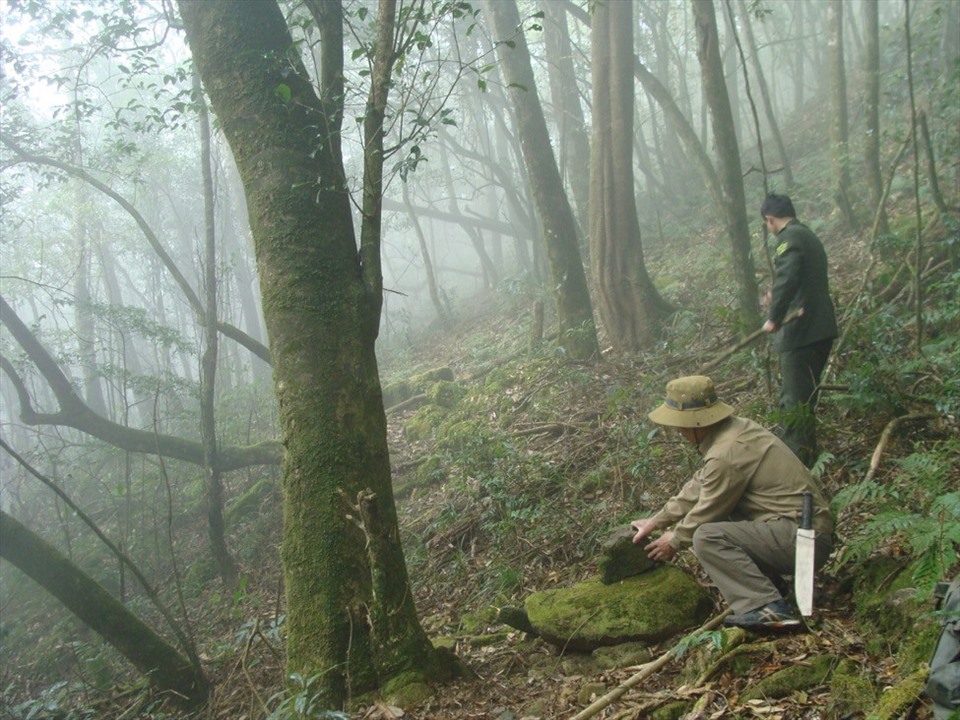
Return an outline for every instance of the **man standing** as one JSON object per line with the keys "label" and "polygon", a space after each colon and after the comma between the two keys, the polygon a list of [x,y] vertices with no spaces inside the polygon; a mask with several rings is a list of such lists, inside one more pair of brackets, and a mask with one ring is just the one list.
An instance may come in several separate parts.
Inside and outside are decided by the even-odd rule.
{"label": "man standing", "polygon": [[[838,335],[835,311],[829,292],[826,255],[822,244],[814,232],[798,221],[790,197],[768,193],[761,207],[761,214],[769,229],[777,238],[774,282],[770,295],[768,318],[762,328],[769,333],[776,333],[775,348],[780,354],[781,387],[780,406],[783,416],[783,440],[808,467],[812,467],[818,456],[815,411],[818,399],[820,379],[834,340]],[[795,310],[801,312],[795,321],[783,324],[788,313]]]}
{"label": "man standing", "polygon": [[718,400],[712,380],[702,375],[676,379],[667,384],[665,402],[648,415],[656,424],[674,427],[703,454],[703,465],[675,496],[654,516],[630,523],[637,532],[632,541],[638,544],[656,530],[674,527],[644,546],[650,559],[668,562],[681,549],[690,547],[734,614],[727,617],[724,623],[761,631],[800,625],[785,597],[783,576],[794,573],[796,534],[803,507],[803,493],[811,493],[814,506],[812,522],[815,533],[815,567],[821,567],[832,550],[833,519],[819,483],[779,438],[751,420],[734,416],[732,407]]}

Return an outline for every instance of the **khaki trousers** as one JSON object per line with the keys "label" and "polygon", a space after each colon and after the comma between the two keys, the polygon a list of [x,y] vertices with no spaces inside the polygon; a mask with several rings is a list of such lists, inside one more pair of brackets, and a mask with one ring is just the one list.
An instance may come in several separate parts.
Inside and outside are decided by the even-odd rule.
{"label": "khaki trousers", "polygon": [[[706,523],[697,528],[693,536],[693,552],[733,612],[740,614],[760,608],[783,597],[774,582],[783,583],[782,577],[794,573],[797,522],[786,517],[765,522],[757,521],[739,521]],[[815,540],[815,567],[819,568],[827,561],[833,545],[832,536],[818,533]]]}

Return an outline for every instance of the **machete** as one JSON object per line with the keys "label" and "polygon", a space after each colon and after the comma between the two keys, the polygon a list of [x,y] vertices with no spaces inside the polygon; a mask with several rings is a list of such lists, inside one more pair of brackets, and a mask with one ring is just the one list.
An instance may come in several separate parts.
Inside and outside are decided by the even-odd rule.
{"label": "machete", "polygon": [[813,614],[815,547],[815,532],[812,528],[813,500],[810,492],[803,492],[803,509],[800,525],[797,530],[794,578],[794,587],[797,604],[801,614],[806,618]]}

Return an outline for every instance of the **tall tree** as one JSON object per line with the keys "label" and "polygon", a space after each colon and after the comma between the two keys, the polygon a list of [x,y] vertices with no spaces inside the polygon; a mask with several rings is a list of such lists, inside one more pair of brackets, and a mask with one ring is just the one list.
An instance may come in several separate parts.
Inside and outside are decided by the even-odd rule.
{"label": "tall tree", "polygon": [[587,226],[589,192],[588,182],[589,176],[583,170],[589,166],[589,141],[573,61],[573,50],[569,34],[567,15],[563,4],[546,0],[539,0],[544,16],[544,38],[551,95],[558,131],[561,169],[571,190],[577,211],[577,216],[581,229]]}
{"label": "tall tree", "polygon": [[[363,215],[359,250],[354,233],[340,140],[343,111],[343,9],[339,2],[310,1],[323,51],[318,93],[310,82],[277,1],[178,0],[193,59],[234,156],[245,188],[271,348],[283,443],[284,530],[282,548],[288,619],[287,664],[289,671],[320,676],[320,700],[340,707],[351,695],[375,688],[400,675],[443,677],[453,666],[441,661],[418,621],[403,557],[391,484],[384,408],[375,352],[382,296],[379,234],[383,157],[383,122],[393,60],[396,4],[391,0],[379,4],[364,128]],[[398,33],[411,41],[411,26]]]}
{"label": "tall tree", "polygon": [[199,105],[200,157],[203,196],[204,280],[204,348],[201,360],[200,407],[200,434],[204,449],[207,527],[214,560],[220,576],[228,587],[233,587],[237,581],[239,570],[227,547],[223,511],[223,485],[217,434],[215,404],[219,341],[217,326],[218,312],[216,232],[213,179],[211,131],[208,112],[202,93],[200,78],[194,73],[193,82]]}
{"label": "tall tree", "polygon": [[784,143],[773,107],[772,100],[759,54],[759,50],[753,30],[752,21],[745,0],[737,0],[739,13],[742,21],[745,36],[753,67],[757,85],[759,89],[765,116],[779,154],[784,174],[784,183],[786,188],[792,187],[794,183],[791,163]]}
{"label": "tall tree", "polygon": [[492,33],[497,41],[497,55],[502,76],[508,88],[523,155],[541,224],[560,323],[560,344],[570,358],[584,360],[598,356],[599,349],[584,269],[578,246],[575,221],[562,181],[553,151],[537,89],[522,24],[515,0],[486,0],[485,7]]}
{"label": "tall tree", "polygon": [[856,223],[848,190],[850,186],[849,159],[849,127],[847,103],[847,88],[844,55],[843,22],[843,0],[828,0],[826,18],[827,41],[829,64],[829,78],[828,87],[830,102],[830,120],[829,124],[831,168],[834,200],[849,228],[856,228]]}
{"label": "tall tree", "polygon": [[886,212],[881,206],[881,199],[883,195],[883,182],[880,164],[880,130],[879,117],[880,83],[879,14],[879,0],[865,0],[862,7],[863,11],[865,39],[864,64],[865,86],[865,119],[866,123],[863,148],[866,177],[873,213],[879,213],[878,233],[888,233],[888,226]]}
{"label": "tall tree", "polygon": [[593,8],[591,54],[593,96],[592,105],[592,136],[590,178],[590,232],[592,267],[599,312],[610,340],[619,351],[635,351],[648,346],[654,339],[659,322],[667,308],[650,279],[645,266],[635,198],[633,174],[634,64],[632,2],[596,4]]}
{"label": "tall tree", "polygon": [[722,207],[726,231],[731,242],[733,271],[737,286],[740,318],[744,329],[759,326],[758,289],[750,241],[749,224],[747,220],[742,170],[730,104],[723,75],[718,41],[716,18],[713,0],[692,0],[697,39],[697,54],[700,66],[705,97],[709,108],[719,167],[719,174],[725,200]]}

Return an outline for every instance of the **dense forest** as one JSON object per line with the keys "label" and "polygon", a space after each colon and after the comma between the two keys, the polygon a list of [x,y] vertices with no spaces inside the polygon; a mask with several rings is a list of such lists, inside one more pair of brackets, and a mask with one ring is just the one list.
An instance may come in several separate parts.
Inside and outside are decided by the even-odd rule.
{"label": "dense forest", "polygon": [[[417,718],[934,718],[925,688],[941,622],[936,588],[960,569],[960,2],[939,0],[0,0],[0,719],[80,718]],[[791,196],[799,218],[823,240],[839,330],[819,386],[819,452],[811,464],[837,522],[834,552],[816,579],[816,610],[799,631],[768,637],[720,626],[725,603],[690,552],[654,569],[661,591],[628,612],[662,623],[655,632],[588,639],[583,631],[604,610],[593,580],[604,570],[612,536],[674,495],[698,466],[697,451],[647,419],[672,377],[707,374],[736,413],[772,429],[780,425],[778,355],[762,328],[779,249],[759,210],[769,192]],[[563,588],[586,596],[563,630],[525,626],[516,616]],[[691,614],[673,619],[690,596]]]}

